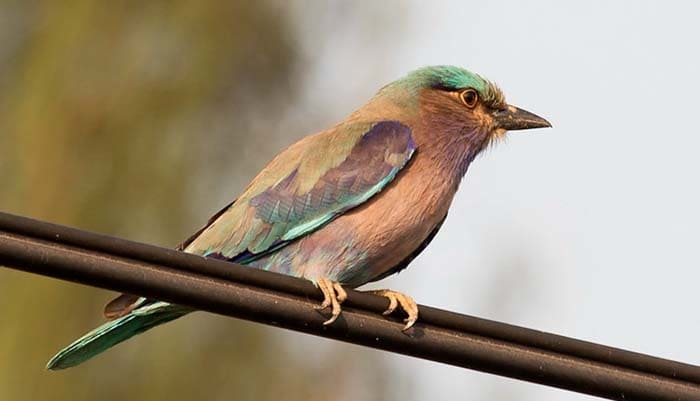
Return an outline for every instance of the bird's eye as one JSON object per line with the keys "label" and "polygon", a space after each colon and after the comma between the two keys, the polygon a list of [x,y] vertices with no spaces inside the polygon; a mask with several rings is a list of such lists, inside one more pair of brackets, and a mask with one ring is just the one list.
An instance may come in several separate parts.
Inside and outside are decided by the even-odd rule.
{"label": "bird's eye", "polygon": [[460,93],[460,98],[464,105],[468,107],[469,108],[474,108],[476,105],[478,101],[478,93],[473,89],[466,89]]}

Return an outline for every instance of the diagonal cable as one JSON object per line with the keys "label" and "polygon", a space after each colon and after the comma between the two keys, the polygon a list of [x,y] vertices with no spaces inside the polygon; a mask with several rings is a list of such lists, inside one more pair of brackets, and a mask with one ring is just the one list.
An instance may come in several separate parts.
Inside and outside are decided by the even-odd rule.
{"label": "diagonal cable", "polygon": [[0,264],[16,269],[103,288],[137,294],[194,307],[203,310],[384,350],[616,400],[700,400],[700,367],[447,311],[421,306],[419,321],[413,329],[402,333],[399,319],[389,320],[378,314],[388,306],[385,298],[349,290],[342,316],[333,325],[323,326],[326,317],[311,308],[322,298],[317,289],[308,281],[239,265],[12,215],[0,212]]}

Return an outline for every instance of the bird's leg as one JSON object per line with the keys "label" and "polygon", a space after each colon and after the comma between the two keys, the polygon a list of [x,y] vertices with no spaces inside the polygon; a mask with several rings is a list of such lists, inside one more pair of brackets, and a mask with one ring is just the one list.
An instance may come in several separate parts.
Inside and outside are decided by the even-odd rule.
{"label": "bird's leg", "polygon": [[341,304],[347,299],[347,293],[338,282],[335,282],[325,278],[320,278],[315,283],[317,287],[321,290],[324,296],[324,299],[321,305],[314,308],[321,310],[331,306],[331,311],[332,313],[331,318],[324,322],[324,325],[328,325],[332,323],[337,319],[341,312]]}
{"label": "bird's leg", "polygon": [[418,317],[418,307],[415,301],[409,296],[402,293],[386,289],[382,289],[378,290],[362,291],[364,292],[385,297],[389,299],[389,305],[386,311],[383,312],[383,315],[389,315],[400,305],[403,310],[405,311],[408,316],[404,321],[407,325],[401,330],[405,331],[414,325]]}

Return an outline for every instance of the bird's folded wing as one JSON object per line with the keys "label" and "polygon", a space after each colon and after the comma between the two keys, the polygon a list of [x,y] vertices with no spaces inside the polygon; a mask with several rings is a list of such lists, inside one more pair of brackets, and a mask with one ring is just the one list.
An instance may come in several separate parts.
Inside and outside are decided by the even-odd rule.
{"label": "bird's folded wing", "polygon": [[409,161],[416,147],[409,127],[397,121],[381,121],[379,122],[346,124],[303,139],[280,154],[256,177],[240,197],[186,246],[185,251],[197,254],[222,258],[245,263],[281,247],[290,241],[315,230],[344,212],[363,203],[384,188]]}

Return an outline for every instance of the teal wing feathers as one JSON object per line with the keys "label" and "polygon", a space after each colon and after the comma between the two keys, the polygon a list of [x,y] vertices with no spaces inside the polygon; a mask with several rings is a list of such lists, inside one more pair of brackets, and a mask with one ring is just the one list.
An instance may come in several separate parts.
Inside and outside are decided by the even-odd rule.
{"label": "teal wing feathers", "polygon": [[397,121],[381,121],[376,123],[347,125],[306,138],[281,153],[256,177],[243,194],[184,248],[187,252],[209,256],[214,256],[245,263],[275,250],[292,240],[315,230],[344,212],[361,204],[384,188],[408,162],[416,148],[411,136],[411,128]]}

